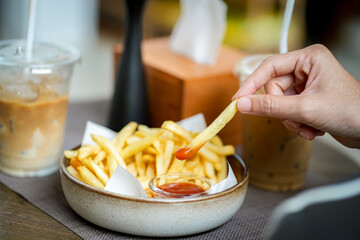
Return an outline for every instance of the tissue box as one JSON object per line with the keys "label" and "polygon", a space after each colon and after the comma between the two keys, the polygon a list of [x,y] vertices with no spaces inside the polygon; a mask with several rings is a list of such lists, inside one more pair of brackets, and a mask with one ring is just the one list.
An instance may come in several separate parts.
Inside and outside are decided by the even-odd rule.
{"label": "tissue box", "polygon": [[[198,64],[183,56],[175,53],[170,50],[168,37],[149,39],[143,41],[142,48],[142,54],[148,87],[150,110],[150,121],[152,127],[160,127],[163,121],[168,120],[178,121],[201,112],[204,114],[207,124],[209,124],[221,113],[230,102],[232,97],[239,88],[239,80],[233,76],[233,69],[236,63],[243,58],[245,54],[225,46],[221,48],[216,65],[210,66]],[[242,141],[241,124],[240,114],[236,114],[235,118],[218,134],[226,144],[241,145]],[[122,48],[122,44],[117,44],[114,49],[114,65],[116,69],[121,58]]]}

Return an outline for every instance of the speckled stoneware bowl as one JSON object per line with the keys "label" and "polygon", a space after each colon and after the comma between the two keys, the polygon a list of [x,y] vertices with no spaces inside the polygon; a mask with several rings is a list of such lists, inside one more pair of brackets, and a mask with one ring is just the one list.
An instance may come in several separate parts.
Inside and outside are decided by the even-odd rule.
{"label": "speckled stoneware bowl", "polygon": [[237,184],[233,187],[222,192],[214,194],[191,199],[161,199],[134,197],[118,194],[95,188],[78,180],[67,172],[66,167],[70,162],[66,159],[62,159],[60,171],[63,191],[68,202],[74,211],[87,220],[95,224],[108,229],[134,235],[160,237],[170,237],[188,235],[203,232],[219,226],[230,220],[239,209],[244,201],[249,179],[248,172],[242,159],[235,155],[228,158],[237,179]]}

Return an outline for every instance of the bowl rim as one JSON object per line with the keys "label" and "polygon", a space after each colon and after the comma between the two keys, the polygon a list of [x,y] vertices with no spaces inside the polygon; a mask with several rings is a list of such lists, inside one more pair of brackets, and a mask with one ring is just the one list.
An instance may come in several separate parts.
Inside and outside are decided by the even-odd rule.
{"label": "bowl rim", "polygon": [[[66,158],[67,157],[63,156],[60,164],[60,175],[62,175],[75,184],[84,189],[92,192],[116,199],[120,199],[130,201],[142,202],[153,203],[182,203],[197,202],[201,202],[205,201],[209,199],[219,198],[219,197],[227,195],[231,193],[245,185],[249,180],[249,172],[243,160],[239,155],[235,153],[231,156],[238,160],[244,169],[244,173],[242,177],[237,184],[230,188],[225,190],[218,193],[201,196],[194,198],[181,198],[177,199],[155,198],[147,198],[135,196],[131,196],[123,194],[120,194],[105,190],[99,189],[79,180],[70,174],[66,169],[65,164]],[[77,147],[73,149],[77,149]]]}

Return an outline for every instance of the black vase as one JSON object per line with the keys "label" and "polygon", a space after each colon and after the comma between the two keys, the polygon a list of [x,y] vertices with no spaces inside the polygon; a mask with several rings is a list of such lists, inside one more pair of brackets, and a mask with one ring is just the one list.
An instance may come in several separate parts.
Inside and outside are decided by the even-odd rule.
{"label": "black vase", "polygon": [[149,125],[149,119],[148,96],[146,82],[141,55],[142,25],[142,19],[143,13],[147,0],[124,0],[126,8],[126,32],[125,36],[124,49],[116,77],[115,88],[111,104],[108,126],[115,131],[118,131],[130,121],[135,121],[141,124]]}

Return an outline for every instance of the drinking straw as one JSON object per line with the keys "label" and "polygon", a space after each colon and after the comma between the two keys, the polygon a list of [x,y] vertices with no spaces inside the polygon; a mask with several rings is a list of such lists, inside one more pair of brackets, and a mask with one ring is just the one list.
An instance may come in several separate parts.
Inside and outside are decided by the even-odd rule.
{"label": "drinking straw", "polygon": [[35,22],[35,18],[36,6],[37,0],[29,0],[28,20],[27,32],[26,51],[26,59],[28,60],[32,58],[33,43],[34,37]]}
{"label": "drinking straw", "polygon": [[287,0],[285,8],[284,16],[281,30],[280,37],[280,53],[286,53],[288,50],[287,39],[288,41],[288,33],[290,25],[295,0]]}

